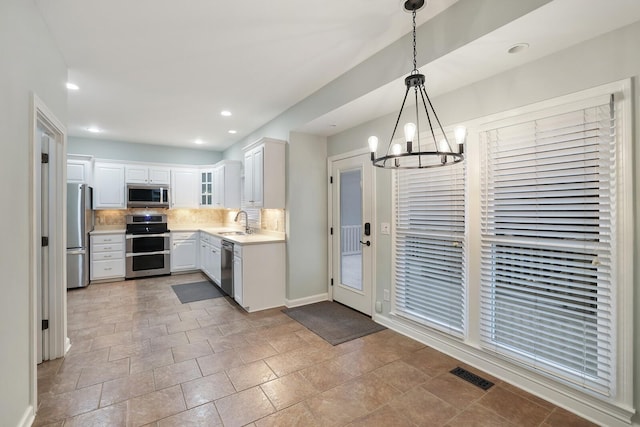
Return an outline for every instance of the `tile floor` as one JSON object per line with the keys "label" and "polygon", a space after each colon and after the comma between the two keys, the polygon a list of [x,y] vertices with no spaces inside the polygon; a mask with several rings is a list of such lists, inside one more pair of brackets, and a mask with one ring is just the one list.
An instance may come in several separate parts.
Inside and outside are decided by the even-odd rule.
{"label": "tile floor", "polygon": [[96,285],[68,292],[68,331],[73,346],[65,358],[42,363],[38,369],[39,408],[34,426],[256,426],[527,426],[587,426],[592,424],[508,384],[489,377],[496,385],[486,392],[448,373],[459,364],[456,360],[392,331],[387,330],[333,347],[276,309],[248,314],[224,297],[182,305],[171,289],[170,284],[194,282],[204,278],[199,274],[191,274]]}

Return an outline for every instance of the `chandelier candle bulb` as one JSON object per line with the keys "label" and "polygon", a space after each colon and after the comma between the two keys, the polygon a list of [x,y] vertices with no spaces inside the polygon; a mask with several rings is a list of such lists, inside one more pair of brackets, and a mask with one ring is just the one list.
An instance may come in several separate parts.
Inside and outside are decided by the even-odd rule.
{"label": "chandelier candle bulb", "polygon": [[404,125],[404,132],[407,149],[407,152],[410,153],[412,152],[412,143],[415,137],[416,131],[416,125],[413,123],[409,122]]}
{"label": "chandelier candle bulb", "polygon": [[371,160],[373,161],[375,158],[375,153],[377,149],[378,142],[378,138],[375,136],[370,136],[368,139],[368,143],[371,154]]}

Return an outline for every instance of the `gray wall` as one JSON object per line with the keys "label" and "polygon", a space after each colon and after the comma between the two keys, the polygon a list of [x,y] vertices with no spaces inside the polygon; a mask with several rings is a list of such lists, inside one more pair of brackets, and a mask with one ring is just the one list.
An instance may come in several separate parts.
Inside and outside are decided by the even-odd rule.
{"label": "gray wall", "polygon": [[287,296],[288,300],[326,293],[328,284],[327,280],[327,189],[326,138],[300,133],[290,133],[287,163],[287,249],[288,255],[287,272]]}
{"label": "gray wall", "polygon": [[[636,43],[640,38],[640,22],[577,45],[529,64],[495,76],[436,98],[434,102],[439,115],[448,125],[504,111],[630,77],[633,79],[634,129],[634,165],[640,164],[640,152],[635,146],[640,139],[640,92],[637,88],[640,77],[640,57]],[[366,146],[368,135],[377,134],[383,142],[389,137],[395,118],[392,114],[361,125],[329,138],[327,152],[330,156]],[[376,295],[382,295],[384,289],[390,289],[391,279],[391,242],[388,236],[379,236],[376,254]],[[389,171],[376,170],[377,222],[391,222],[391,175]],[[636,227],[634,256],[636,269],[634,278],[635,336],[639,337],[640,325],[640,292],[638,288],[640,257],[638,246],[640,227]],[[634,344],[635,352],[635,406],[640,409],[640,337]],[[636,216],[640,206],[637,167],[634,167],[634,203]],[[389,314],[389,303],[384,304],[384,314]],[[640,422],[640,416],[636,415],[635,422]]]}
{"label": "gray wall", "polygon": [[151,144],[147,144],[88,138],[68,137],[68,153],[90,155],[102,159],[148,162],[153,163],[163,163],[197,165],[204,165],[215,164],[222,159],[222,153],[217,151],[194,149]]}
{"label": "gray wall", "polygon": [[30,214],[29,201],[30,181],[32,172],[30,164],[30,92],[34,92],[63,124],[67,122],[67,96],[65,86],[67,71],[63,58],[53,43],[49,32],[32,0],[2,0],[0,4],[0,78],[0,145],[2,149],[0,160],[0,199],[4,208],[0,210],[0,233],[4,243],[0,249],[0,269],[2,273],[0,307],[0,413],[0,426],[17,426],[29,410],[30,365],[29,348],[31,337],[29,311],[29,258]]}

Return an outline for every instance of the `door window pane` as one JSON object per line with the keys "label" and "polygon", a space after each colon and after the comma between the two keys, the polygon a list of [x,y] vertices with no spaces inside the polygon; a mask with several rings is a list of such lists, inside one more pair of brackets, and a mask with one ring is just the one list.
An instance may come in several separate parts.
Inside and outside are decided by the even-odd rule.
{"label": "door window pane", "polygon": [[361,185],[362,173],[360,169],[347,171],[340,172],[340,238],[341,246],[340,250],[341,274],[341,284],[360,291],[362,290],[362,245],[359,243],[362,238],[362,190]]}

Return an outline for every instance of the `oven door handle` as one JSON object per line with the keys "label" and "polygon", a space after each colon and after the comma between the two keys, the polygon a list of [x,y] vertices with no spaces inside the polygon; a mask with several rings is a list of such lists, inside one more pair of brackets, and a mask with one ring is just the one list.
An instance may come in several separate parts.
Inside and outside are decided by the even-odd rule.
{"label": "oven door handle", "polygon": [[146,252],[126,253],[125,256],[128,257],[144,256],[153,255],[170,255],[170,251],[168,250],[162,250],[164,251]]}
{"label": "oven door handle", "polygon": [[170,237],[170,233],[162,233],[158,234],[126,234],[125,237],[127,239],[141,238],[152,237]]}

